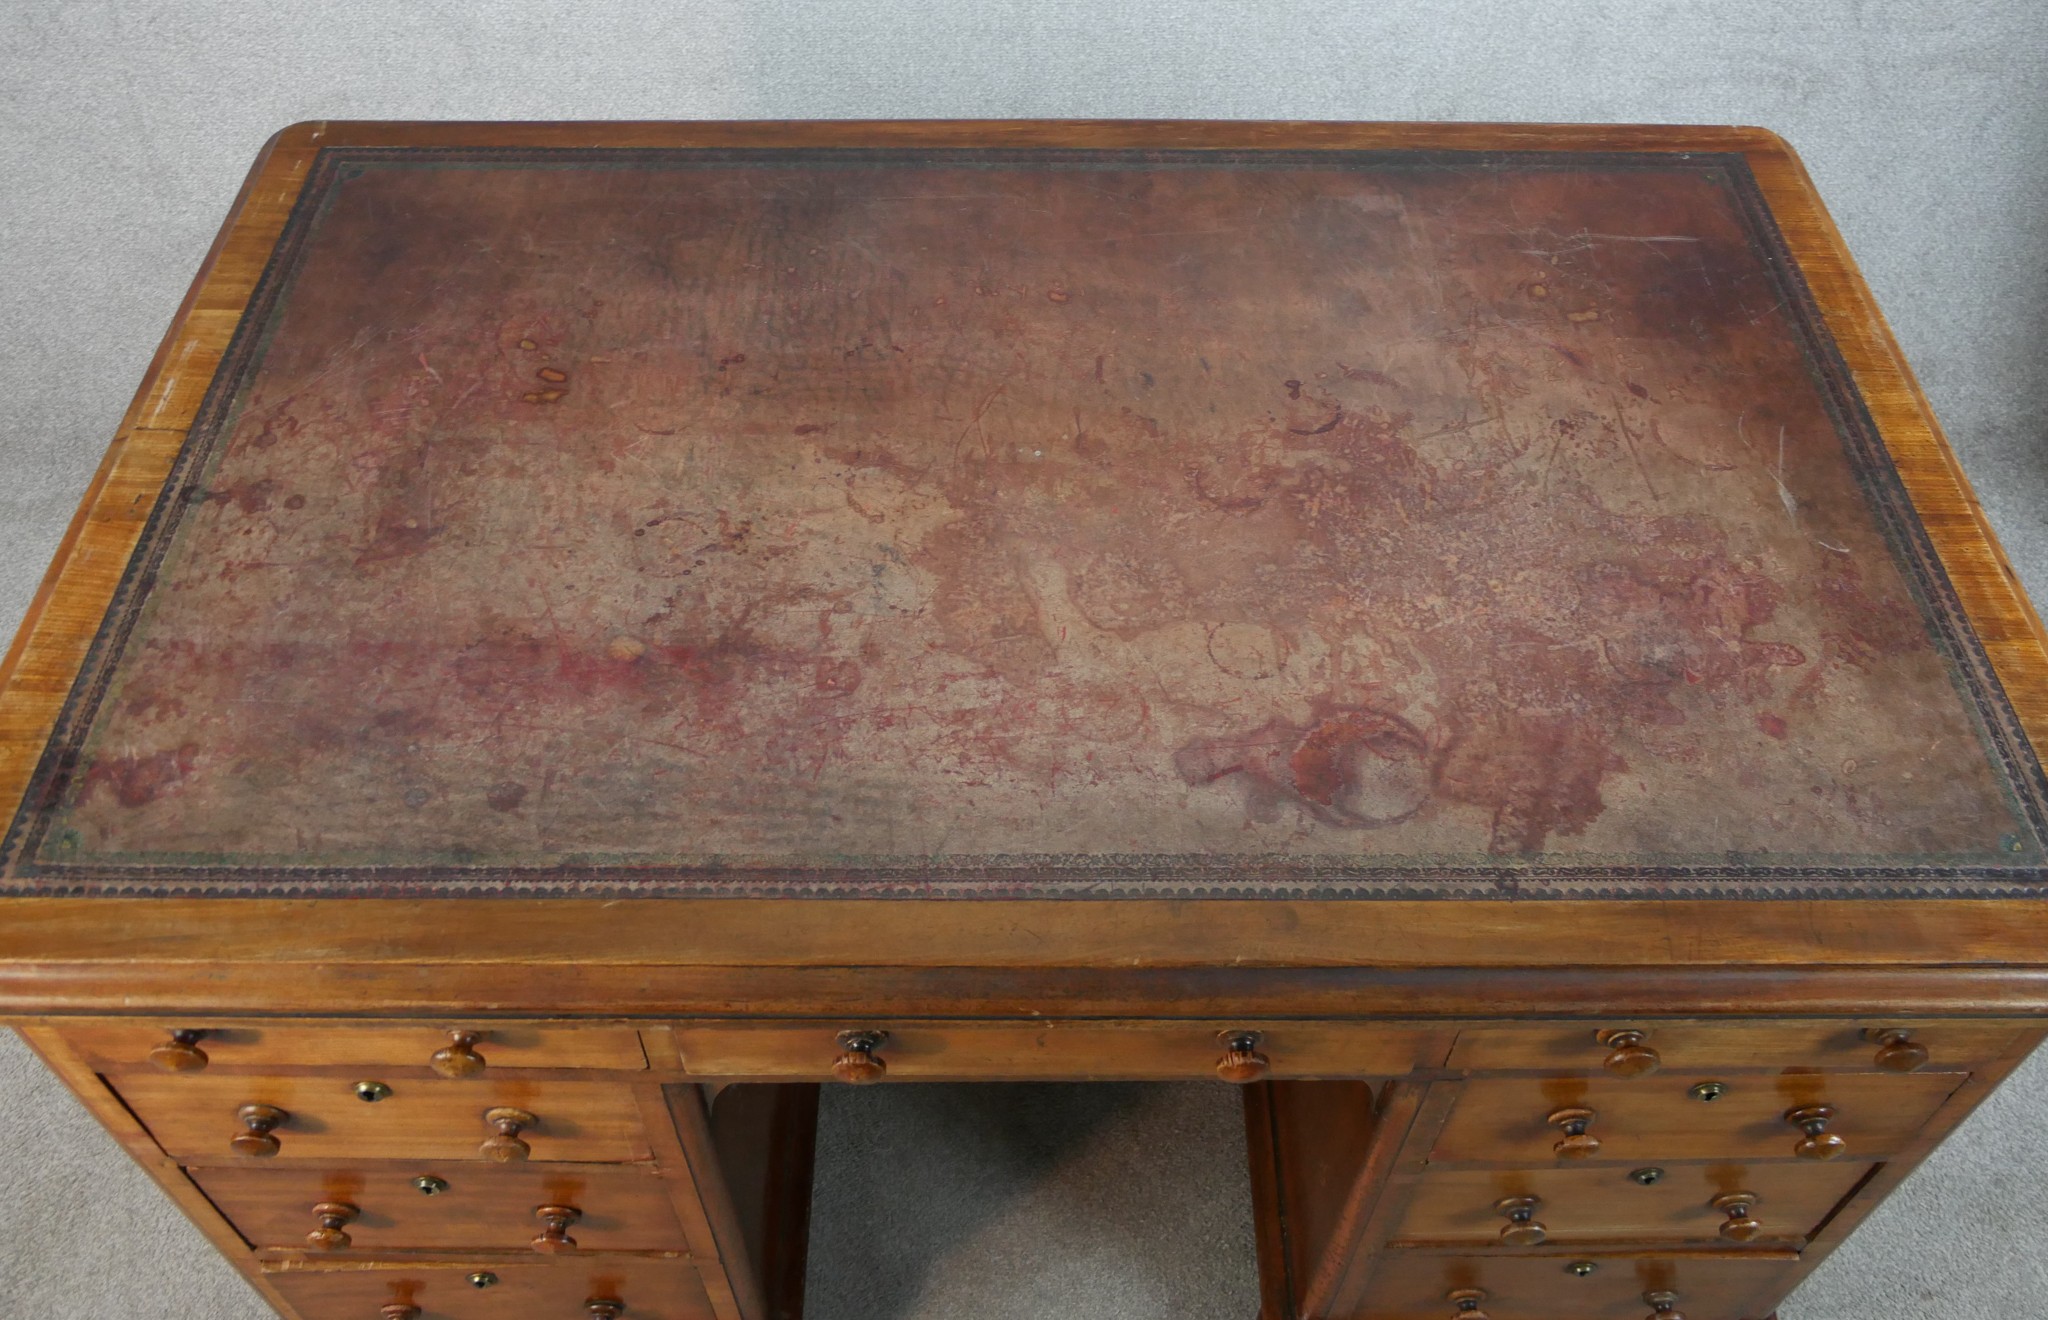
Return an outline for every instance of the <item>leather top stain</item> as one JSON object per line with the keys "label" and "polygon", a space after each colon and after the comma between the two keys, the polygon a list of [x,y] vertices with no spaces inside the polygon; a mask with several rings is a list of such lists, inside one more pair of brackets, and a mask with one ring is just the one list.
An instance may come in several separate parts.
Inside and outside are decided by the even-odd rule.
{"label": "leather top stain", "polygon": [[386,154],[325,171],[277,295],[152,542],[161,558],[49,778],[13,876],[322,890],[596,883],[679,894],[718,885],[929,888],[991,867],[990,893],[1231,886],[1242,892],[1463,892],[1458,870],[1584,885],[1817,868],[1835,875],[2038,865],[2032,760],[2010,773],[1994,750],[1997,697],[1930,639],[1938,598],[1873,512],[1888,490],[1828,400],[1828,370],[1725,159],[1234,161],[1148,157],[631,159],[626,165]]}

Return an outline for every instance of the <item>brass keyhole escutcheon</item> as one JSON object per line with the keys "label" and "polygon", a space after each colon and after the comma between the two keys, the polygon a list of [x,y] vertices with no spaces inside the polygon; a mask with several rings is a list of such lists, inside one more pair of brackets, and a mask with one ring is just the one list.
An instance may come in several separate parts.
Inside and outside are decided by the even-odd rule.
{"label": "brass keyhole escutcheon", "polygon": [[388,1085],[379,1081],[362,1081],[355,1084],[354,1091],[357,1099],[366,1103],[375,1103],[390,1097],[392,1090]]}
{"label": "brass keyhole escutcheon", "polygon": [[496,1285],[499,1281],[498,1276],[490,1271],[476,1271],[467,1276],[467,1281],[473,1288],[484,1289]]}
{"label": "brass keyhole escutcheon", "polygon": [[421,1175],[413,1180],[413,1185],[422,1195],[435,1196],[444,1193],[449,1190],[450,1185],[446,1180],[434,1175]]}
{"label": "brass keyhole escutcheon", "polygon": [[1723,1097],[1727,1091],[1726,1085],[1717,1081],[1703,1081],[1689,1088],[1688,1094],[1692,1099],[1703,1102],[1713,1102]]}
{"label": "brass keyhole escutcheon", "polygon": [[1597,1263],[1589,1260],[1573,1261],[1565,1267],[1567,1272],[1578,1278],[1588,1277],[1595,1273],[1599,1267]]}
{"label": "brass keyhole escutcheon", "polygon": [[1666,1175],[1665,1170],[1659,1167],[1649,1166],[1631,1171],[1628,1176],[1634,1182],[1645,1187],[1654,1185],[1661,1181]]}

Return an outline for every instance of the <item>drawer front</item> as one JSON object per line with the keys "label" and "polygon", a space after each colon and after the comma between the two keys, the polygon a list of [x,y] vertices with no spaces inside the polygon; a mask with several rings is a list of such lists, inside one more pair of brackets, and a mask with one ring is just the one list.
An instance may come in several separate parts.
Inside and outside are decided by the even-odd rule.
{"label": "drawer front", "polygon": [[[1643,1320],[1652,1313],[1643,1294],[1668,1290],[1676,1295],[1675,1307],[1688,1320],[1765,1320],[1797,1280],[1797,1261],[1690,1257],[1561,1256],[1534,1258],[1501,1258],[1422,1255],[1393,1251],[1382,1257],[1355,1320],[1452,1320],[1459,1307],[1447,1298],[1456,1290],[1473,1289],[1484,1294],[1477,1304],[1491,1320]],[[1573,1273],[1574,1264],[1595,1266],[1590,1274]]]}
{"label": "drawer front", "polygon": [[[379,1320],[384,1305],[409,1305],[419,1308],[418,1320],[590,1320],[589,1300],[608,1299],[625,1304],[620,1314],[633,1320],[711,1320],[713,1313],[703,1285],[693,1265],[680,1260],[578,1259],[533,1263],[419,1267],[385,1262],[368,1266],[293,1270],[269,1274],[269,1280],[306,1320]],[[481,1269],[496,1278],[490,1286],[477,1288],[468,1280]]]}
{"label": "drawer front", "polygon": [[371,1104],[358,1099],[355,1083],[345,1076],[216,1075],[210,1072],[176,1075],[152,1073],[113,1075],[108,1081],[166,1151],[184,1162],[241,1163],[231,1140],[247,1130],[237,1113],[246,1105],[271,1105],[288,1116],[271,1131],[279,1146],[273,1158],[249,1163],[304,1160],[347,1164],[369,1159],[483,1161],[482,1143],[495,1134],[485,1112],[501,1107],[523,1111],[537,1121],[515,1133],[535,1161],[625,1162],[651,1158],[635,1096],[629,1085],[591,1081],[398,1079],[389,1084],[389,1095]]}
{"label": "drawer front", "polygon": [[[1580,1021],[1472,1028],[1459,1033],[1449,1065],[1463,1071],[1625,1072],[1661,1064],[1648,1076],[1720,1070],[1840,1069],[1896,1071],[1967,1071],[2005,1054],[2030,1030],[2027,1024],[2007,1021],[1873,1019],[1865,1021]],[[1601,1038],[1615,1031],[1634,1031],[1642,1036],[1609,1065],[1618,1050]]]}
{"label": "drawer front", "polygon": [[[1586,1130],[1601,1143],[1591,1162],[1653,1164],[1663,1160],[1791,1159],[1805,1134],[1785,1117],[1792,1110],[1828,1104],[1835,1110],[1824,1131],[1842,1140],[1841,1159],[1883,1158],[1900,1150],[1965,1078],[1954,1073],[1732,1075],[1720,1080],[1662,1073],[1645,1078],[1482,1078],[1466,1083],[1431,1155],[1432,1162],[1557,1165],[1555,1147],[1564,1130],[1548,1120],[1561,1109],[1582,1108],[1594,1111]],[[1705,1080],[1725,1088],[1711,1102],[1693,1098],[1692,1088]]]}
{"label": "drawer front", "polygon": [[1256,1051],[1269,1062],[1269,1076],[1288,1078],[1390,1076],[1441,1063],[1450,1046],[1448,1031],[1347,1023],[1233,1023],[1031,1022],[686,1023],[674,1028],[685,1072],[708,1078],[831,1079],[841,1048],[837,1037],[847,1029],[887,1031],[887,1038],[872,1052],[886,1067],[887,1080],[1013,1079],[1154,1080],[1215,1077],[1227,1048],[1222,1035],[1246,1031],[1257,1032]]}
{"label": "drawer front", "polygon": [[[1839,1161],[1825,1164],[1799,1163],[1689,1165],[1488,1171],[1437,1171],[1424,1174],[1394,1236],[1399,1242],[1495,1246],[1508,1222],[1497,1207],[1505,1197],[1536,1197],[1532,1220],[1544,1227],[1549,1245],[1597,1242],[1799,1245],[1864,1181],[1872,1165]],[[1730,1202],[1716,1208],[1716,1198],[1743,1195],[1747,1213],[1731,1217]],[[1743,1236],[1724,1238],[1722,1227],[1746,1221],[1761,1228],[1735,1230]]]}
{"label": "drawer front", "polygon": [[[194,1170],[191,1176],[248,1242],[267,1248],[315,1249],[334,1254],[400,1250],[529,1249],[544,1235],[540,1207],[559,1207],[577,1211],[565,1235],[581,1250],[684,1251],[686,1244],[664,1181],[647,1169],[551,1165],[478,1166],[467,1164],[422,1166],[415,1171],[383,1169],[251,1167]],[[315,1206],[336,1206],[353,1213],[337,1216],[339,1232],[348,1239],[309,1243],[309,1234],[321,1226]]]}
{"label": "drawer front", "polygon": [[[453,1049],[460,1058],[442,1057],[438,1065],[470,1075],[488,1075],[492,1069],[645,1070],[647,1061],[637,1031],[620,1027],[571,1027],[446,1023],[365,1026],[265,1025],[208,1026],[186,1021],[68,1025],[60,1029],[67,1043],[105,1070],[141,1069],[157,1062],[165,1071],[207,1071],[238,1068],[269,1070],[329,1067],[433,1068],[438,1054]],[[173,1033],[198,1034],[191,1042],[178,1042]],[[164,1046],[187,1043],[194,1054]],[[470,1039],[461,1045],[453,1039],[457,1031]]]}

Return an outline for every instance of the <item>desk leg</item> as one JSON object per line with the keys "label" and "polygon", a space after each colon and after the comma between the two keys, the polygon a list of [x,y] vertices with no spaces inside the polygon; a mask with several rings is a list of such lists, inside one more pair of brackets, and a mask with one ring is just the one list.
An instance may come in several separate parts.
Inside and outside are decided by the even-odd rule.
{"label": "desk leg", "polygon": [[800,1320],[803,1307],[820,1088],[817,1084],[743,1084],[725,1088],[712,1103],[711,1128],[731,1194],[760,1277],[768,1320]]}
{"label": "desk leg", "polygon": [[1261,1320],[1323,1320],[1348,1314],[1358,1306],[1385,1210],[1383,1194],[1417,1126],[1439,1121],[1450,1091],[1432,1105],[1429,1087],[1398,1081],[1375,1085],[1361,1080],[1270,1082],[1246,1088],[1247,1138],[1261,1284]]}
{"label": "desk leg", "polygon": [[683,1153],[715,1249],[716,1261],[700,1261],[701,1270],[716,1269],[728,1287],[741,1320],[802,1320],[819,1096],[817,1083],[668,1086],[669,1101]]}
{"label": "desk leg", "polygon": [[1314,1278],[1333,1248],[1343,1247],[1345,1211],[1376,1129],[1373,1088],[1364,1081],[1254,1083],[1245,1090],[1245,1115],[1261,1287],[1261,1320],[1294,1320],[1304,1314]]}

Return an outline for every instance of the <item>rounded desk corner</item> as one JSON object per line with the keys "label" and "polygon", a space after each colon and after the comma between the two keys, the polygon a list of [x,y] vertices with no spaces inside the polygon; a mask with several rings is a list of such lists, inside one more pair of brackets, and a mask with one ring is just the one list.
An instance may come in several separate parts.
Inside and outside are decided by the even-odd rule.
{"label": "rounded desk corner", "polygon": [[1773,129],[1758,125],[1736,125],[1731,129],[1737,137],[1745,154],[1776,156],[1803,168],[1803,161],[1798,151],[1785,136]]}
{"label": "rounded desk corner", "polygon": [[302,120],[285,125],[274,132],[264,143],[258,154],[259,159],[279,150],[290,149],[312,150],[325,145],[331,120]]}

